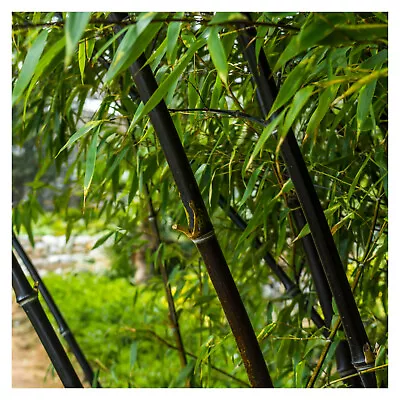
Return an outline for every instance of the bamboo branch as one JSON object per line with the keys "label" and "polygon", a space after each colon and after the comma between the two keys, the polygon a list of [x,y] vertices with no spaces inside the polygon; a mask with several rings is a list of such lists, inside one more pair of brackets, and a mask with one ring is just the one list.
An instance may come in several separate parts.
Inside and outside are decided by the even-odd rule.
{"label": "bamboo branch", "polygon": [[[147,329],[140,329],[125,327],[124,329],[128,330],[135,333],[138,332],[143,332],[151,334],[154,337],[159,341],[168,347],[172,349],[180,351],[178,347],[173,345],[160,336],[155,332],[151,330]],[[249,388],[249,384],[246,382],[213,365],[212,363],[208,362],[209,366],[216,371],[243,385]],[[185,354],[197,360],[198,358],[196,355],[186,350]]]}
{"label": "bamboo branch", "polygon": [[242,112],[238,110],[225,110],[209,108],[192,108],[190,109],[168,109],[168,111],[173,113],[180,112],[178,113],[193,112],[202,112],[218,114],[227,115],[234,118],[240,118],[252,121],[257,123],[265,127],[268,126],[268,122],[264,120],[250,115]]}

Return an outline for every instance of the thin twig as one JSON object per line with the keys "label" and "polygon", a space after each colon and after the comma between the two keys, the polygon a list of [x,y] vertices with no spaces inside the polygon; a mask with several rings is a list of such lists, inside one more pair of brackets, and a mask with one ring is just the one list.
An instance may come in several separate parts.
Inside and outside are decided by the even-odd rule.
{"label": "thin twig", "polygon": [[225,110],[209,108],[192,108],[188,109],[167,109],[171,112],[182,112],[180,113],[189,112],[206,112],[210,113],[227,115],[234,118],[241,118],[249,120],[257,123],[265,127],[268,126],[268,122],[260,118],[258,118],[242,112],[238,110]]}
{"label": "thin twig", "polygon": [[[184,18],[154,18],[150,23],[164,22],[168,23],[175,22],[179,22],[194,23],[199,25],[214,26],[212,25],[225,26],[233,26],[240,25],[248,28],[256,26],[266,26],[283,30],[300,31],[300,28],[294,26],[278,23],[255,21],[250,21],[246,19],[240,20],[222,21],[224,22],[212,23],[212,20],[202,18],[200,19],[192,17],[186,17]],[[66,22],[64,21],[54,21],[56,22],[38,23],[12,24],[12,29],[18,31],[43,27],[63,27]],[[107,19],[91,19],[88,24],[105,24],[111,27],[115,25],[122,26],[133,25],[140,21],[128,19],[128,20],[110,23]]]}
{"label": "thin twig", "polygon": [[[175,346],[170,343],[153,331],[148,329],[139,329],[127,327],[122,328],[129,331],[130,331],[134,333],[141,333],[139,332],[147,333],[151,335],[157,339],[159,341],[168,347],[175,350],[180,350]],[[248,383],[238,378],[219,368],[214,366],[213,364],[209,363],[209,366],[216,371],[230,378],[247,387],[249,387]],[[186,355],[187,355],[197,360],[198,357],[194,354],[186,350],[185,351]]]}

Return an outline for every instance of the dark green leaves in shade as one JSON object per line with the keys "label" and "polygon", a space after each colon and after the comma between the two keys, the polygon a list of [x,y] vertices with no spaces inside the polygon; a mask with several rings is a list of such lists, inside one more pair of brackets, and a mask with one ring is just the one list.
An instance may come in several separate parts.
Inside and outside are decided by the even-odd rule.
{"label": "dark green leaves in shade", "polygon": [[86,161],[86,165],[84,181],[84,208],[86,199],[92,180],[94,172],[97,153],[97,144],[99,131],[97,128],[94,134],[93,134],[91,142],[87,151]]}
{"label": "dark green leaves in shade", "polygon": [[254,170],[250,178],[243,196],[238,205],[239,208],[243,205],[250,196],[252,193],[256,184],[259,175],[264,165],[262,164],[255,170]]}
{"label": "dark green leaves in shade", "polygon": [[225,51],[218,33],[218,27],[211,27],[207,42],[211,58],[213,62],[219,76],[222,81],[225,85],[227,84],[228,74],[228,65],[226,56]]}
{"label": "dark green leaves in shade", "polygon": [[71,61],[72,55],[78,43],[82,36],[89,21],[91,12],[69,12],[66,14],[65,35],[66,41],[66,45],[65,66],[69,65]]}
{"label": "dark green leaves in shade", "polygon": [[43,30],[37,37],[34,41],[26,56],[20,72],[14,86],[12,94],[12,105],[16,102],[22,94],[29,83],[31,79],[34,74],[40,58],[46,43],[48,32],[47,30]]}
{"label": "dark green leaves in shade", "polygon": [[162,22],[150,24],[157,13],[149,12],[140,17],[137,23],[129,27],[124,37],[119,45],[109,69],[105,77],[105,83],[109,83],[115,76],[126,69],[137,60],[137,58],[141,55],[157,33],[162,25]]}

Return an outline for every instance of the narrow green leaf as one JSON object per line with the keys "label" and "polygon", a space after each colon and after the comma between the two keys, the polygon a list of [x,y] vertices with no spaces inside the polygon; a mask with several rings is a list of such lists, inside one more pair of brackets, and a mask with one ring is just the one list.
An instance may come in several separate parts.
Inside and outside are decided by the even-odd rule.
{"label": "narrow green leaf", "polygon": [[91,59],[93,52],[95,44],[95,39],[91,38],[92,39],[86,39],[85,43],[86,45],[86,52],[87,60],[89,61]]}
{"label": "narrow green leaf", "polygon": [[179,63],[175,67],[172,73],[163,81],[150,98],[146,103],[139,115],[134,118],[131,124],[129,129],[133,129],[136,124],[155,107],[156,107],[166,94],[175,81],[179,78],[186,67],[191,60],[195,52],[200,48],[206,44],[205,39],[200,39],[195,42],[181,59]]}
{"label": "narrow green leaf", "polygon": [[320,123],[327,113],[330,107],[332,101],[335,97],[340,85],[341,84],[336,84],[328,87],[320,94],[319,99],[318,105],[316,109],[313,113],[310,119],[309,123],[307,127],[307,133],[315,134],[317,130],[320,124]]}
{"label": "narrow green leaf", "polygon": [[[298,235],[293,241],[292,243],[293,243],[298,240],[309,234],[310,234],[310,228],[308,222],[302,229]],[[340,208],[341,205],[338,203],[336,204],[324,211],[325,216],[327,219],[331,217],[338,208]]]}
{"label": "narrow green leaf", "polygon": [[280,89],[267,118],[268,119],[275,111],[279,109],[289,101],[296,93],[303,83],[308,74],[308,69],[307,67],[311,59],[308,59],[303,61],[292,70],[287,77],[284,82]]}
{"label": "narrow green leaf", "polygon": [[66,41],[66,45],[65,66],[68,66],[71,60],[73,53],[78,42],[82,36],[90,18],[90,12],[69,12],[66,14],[65,35]]}
{"label": "narrow green leaf", "polygon": [[133,198],[136,194],[138,189],[138,176],[136,172],[134,171],[132,171],[132,179],[128,197],[128,204],[130,204],[132,202]]}
{"label": "narrow green leaf", "polygon": [[217,12],[213,17],[209,23],[209,25],[217,25],[223,22],[225,22],[235,20],[246,21],[246,18],[241,13],[237,12]]}
{"label": "narrow green leaf", "polygon": [[[176,56],[178,45],[178,39],[182,24],[181,22],[169,22],[166,38],[167,40],[167,50],[166,52],[167,56],[167,60],[169,64],[174,64]],[[184,16],[184,12],[179,12],[174,15],[174,18],[178,19]]]}
{"label": "narrow green leaf", "polygon": [[289,60],[307,49],[317,44],[321,40],[330,34],[334,29],[334,25],[324,16],[316,13],[309,16],[309,21],[303,25],[299,34],[293,37],[280,56],[273,70],[276,71]]}
{"label": "narrow green leaf", "polygon": [[111,44],[115,41],[131,27],[128,25],[123,28],[117,33],[110,38],[97,52],[93,58],[92,62],[93,64],[97,62],[98,59]]}
{"label": "narrow green leaf", "polygon": [[105,83],[109,83],[115,76],[127,68],[137,60],[137,59],[143,52],[154,37],[160,28],[162,23],[150,24],[157,13],[151,12],[143,15],[136,24],[129,27],[124,37],[119,45],[110,67],[105,76]]}
{"label": "narrow green leaf", "polygon": [[79,43],[78,50],[78,60],[81,77],[82,85],[84,82],[84,73],[86,61],[86,53],[85,55],[86,49],[86,41],[81,41],[83,42]]}
{"label": "narrow green leaf", "polygon": [[115,159],[111,166],[107,171],[104,181],[106,181],[109,179],[116,168],[121,162],[124,157],[129,150],[129,148],[127,145],[125,148],[121,150]]}
{"label": "narrow green leaf", "polygon": [[218,34],[218,27],[211,27],[209,35],[207,42],[211,58],[218,73],[222,81],[225,85],[227,84],[228,74],[228,67],[226,55],[220,38]]}
{"label": "narrow green leaf", "polygon": [[357,185],[363,170],[366,166],[370,158],[370,154],[369,153],[367,157],[364,161],[357,173],[350,187],[347,197],[347,203],[349,203],[352,196],[355,190],[356,186]]}
{"label": "narrow green leaf", "polygon": [[298,91],[295,95],[293,99],[292,103],[286,115],[282,130],[279,133],[280,138],[284,138],[298,116],[300,112],[310,97],[313,91],[313,86],[306,86]]}
{"label": "narrow green leaf", "polygon": [[387,77],[388,75],[388,68],[383,68],[383,69],[376,71],[373,72],[367,75],[360,79],[356,82],[345,92],[340,96],[335,99],[332,103],[331,106],[333,106],[343,99],[360,90],[363,86],[368,84],[382,77]]}
{"label": "narrow green leaf", "polygon": [[84,208],[85,206],[85,202],[87,195],[89,189],[91,184],[94,172],[97,153],[97,145],[99,130],[97,129],[94,134],[91,142],[87,152],[86,165],[84,181]]}
{"label": "narrow green leaf", "polygon": [[264,165],[265,164],[261,164],[256,170],[254,170],[250,178],[243,196],[241,200],[238,205],[239,208],[243,205],[252,193],[253,191],[259,175]]}
{"label": "narrow green leaf", "polygon": [[96,121],[90,121],[76,131],[70,138],[67,142],[59,151],[56,156],[57,157],[64,150],[68,147],[69,147],[83,136],[87,134],[89,132],[94,128],[98,126],[98,125],[103,122],[98,120]]}
{"label": "narrow green leaf", "polygon": [[115,232],[116,231],[111,231],[104,235],[96,241],[92,249],[93,250],[99,247],[104,243],[106,242],[108,238],[112,236]]}
{"label": "narrow green leaf", "polygon": [[14,86],[12,94],[12,104],[14,105],[26,88],[31,80],[31,79],[34,74],[40,58],[44,49],[48,35],[48,30],[43,30],[34,41],[32,45],[27,54],[20,72]]}
{"label": "narrow green leaf", "polygon": [[357,129],[359,133],[362,129],[363,131],[363,126],[367,118],[375,91],[377,80],[375,80],[361,88],[358,99],[357,108]]}
{"label": "narrow green leaf", "polygon": [[285,114],[285,113],[284,109],[279,115],[279,116],[274,119],[269,123],[267,127],[264,128],[262,133],[256,144],[256,145],[252,153],[246,166],[246,169],[250,168],[249,167],[252,163],[254,159],[261,150],[267,140],[273,132],[274,130],[280,123],[282,121]]}
{"label": "narrow green leaf", "polygon": [[130,352],[130,369],[132,369],[137,360],[138,348],[138,346],[137,341],[133,341],[131,345]]}

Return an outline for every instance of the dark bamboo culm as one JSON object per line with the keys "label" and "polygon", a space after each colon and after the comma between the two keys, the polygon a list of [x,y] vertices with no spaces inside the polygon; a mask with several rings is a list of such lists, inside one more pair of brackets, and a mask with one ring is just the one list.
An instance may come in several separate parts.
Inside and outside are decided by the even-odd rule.
{"label": "dark bamboo culm", "polygon": [[102,388],[96,377],[84,354],[83,353],[65,320],[54,300],[41,278],[38,272],[15,235],[12,231],[12,244],[16,252],[26,267],[34,281],[37,282],[39,291],[42,295],[50,311],[54,317],[59,328],[60,335],[64,337],[70,349],[75,356],[83,371],[86,379],[91,385],[93,387]]}
{"label": "dark bamboo culm", "polygon": [[31,287],[14,253],[12,253],[12,284],[18,304],[23,308],[43,345],[64,387],[69,388],[82,388],[82,385],[64,349],[59,340],[38,299],[38,293],[36,289]]}
{"label": "dark bamboo culm", "polygon": [[[294,298],[301,293],[300,289],[296,283],[291,280],[285,272],[275,261],[274,257],[269,252],[265,252],[263,258],[272,271],[282,283],[284,286],[288,296]],[[228,215],[231,220],[243,231],[247,228],[247,224],[236,211],[233,207],[229,206],[226,199],[220,194],[219,201],[219,205]],[[326,327],[326,323],[317,312],[314,307],[311,307],[311,318],[317,327],[320,328]],[[254,241],[254,247],[257,249],[263,245],[257,237]],[[308,309],[308,301],[304,301],[304,308]],[[325,330],[323,330],[324,335],[330,334]]]}
{"label": "dark bamboo culm", "polygon": [[[338,308],[342,323],[350,348],[352,363],[357,371],[361,372],[374,366],[374,356],[355,301],[343,266],[323,211],[294,134],[290,129],[281,147],[281,153],[292,181],[299,201],[305,217],[310,227],[310,231],[327,280]],[[260,51],[258,60],[256,60],[254,39],[255,35],[255,29],[246,29],[237,36],[242,47],[256,86],[257,97],[263,114],[266,118],[277,95],[277,88],[263,50]],[[362,373],[361,378],[364,387],[376,387],[375,373]],[[275,118],[277,113],[270,118]]]}
{"label": "dark bamboo culm", "polygon": [[[220,247],[215,235],[214,230],[180,139],[164,101],[161,101],[149,114],[149,116],[172,173],[180,194],[181,199],[189,220],[189,236],[196,245],[203,259],[236,341],[252,387],[273,387],[265,362],[254,331]],[[143,54],[129,69],[142,102],[146,103],[158,87],[149,65],[143,66],[147,62]],[[110,22],[119,22],[129,15],[125,13],[110,13]],[[114,31],[121,29],[116,26]]]}
{"label": "dark bamboo culm", "polygon": [[[300,289],[287,275],[283,270],[275,261],[272,255],[267,251],[263,257],[265,261],[284,286],[288,295],[294,299],[300,293]],[[336,349],[336,355],[337,369],[341,377],[346,377],[355,374],[356,370],[351,363],[351,355],[347,341],[341,341]],[[326,327],[321,331],[327,339],[329,335],[329,329],[333,314],[332,305],[331,301],[327,302],[326,292],[323,293],[325,301],[320,301],[322,309],[324,313],[325,321],[312,306],[311,308],[311,319],[319,329]],[[225,210],[232,221],[243,231],[247,228],[247,224],[231,206],[228,207],[226,199],[220,194],[219,201],[219,205]],[[324,274],[314,272],[314,279],[318,282],[316,285],[318,295],[321,290],[321,286],[320,282],[325,283],[326,279]],[[351,387],[363,387],[359,377],[353,377],[346,380],[347,384]],[[255,248],[259,248],[263,245],[257,237],[254,241]],[[320,264],[319,259],[312,259],[312,257],[307,257],[309,261]],[[315,246],[312,246],[311,251],[305,253],[315,255]],[[308,300],[304,300],[304,309],[308,309],[309,305]],[[329,286],[324,288],[331,296],[331,292]],[[298,209],[292,212],[300,212],[303,217],[302,211]],[[311,245],[308,241],[303,246]],[[300,231],[302,226],[297,226]],[[309,266],[312,272],[315,270]],[[306,237],[312,239],[308,234]]]}

